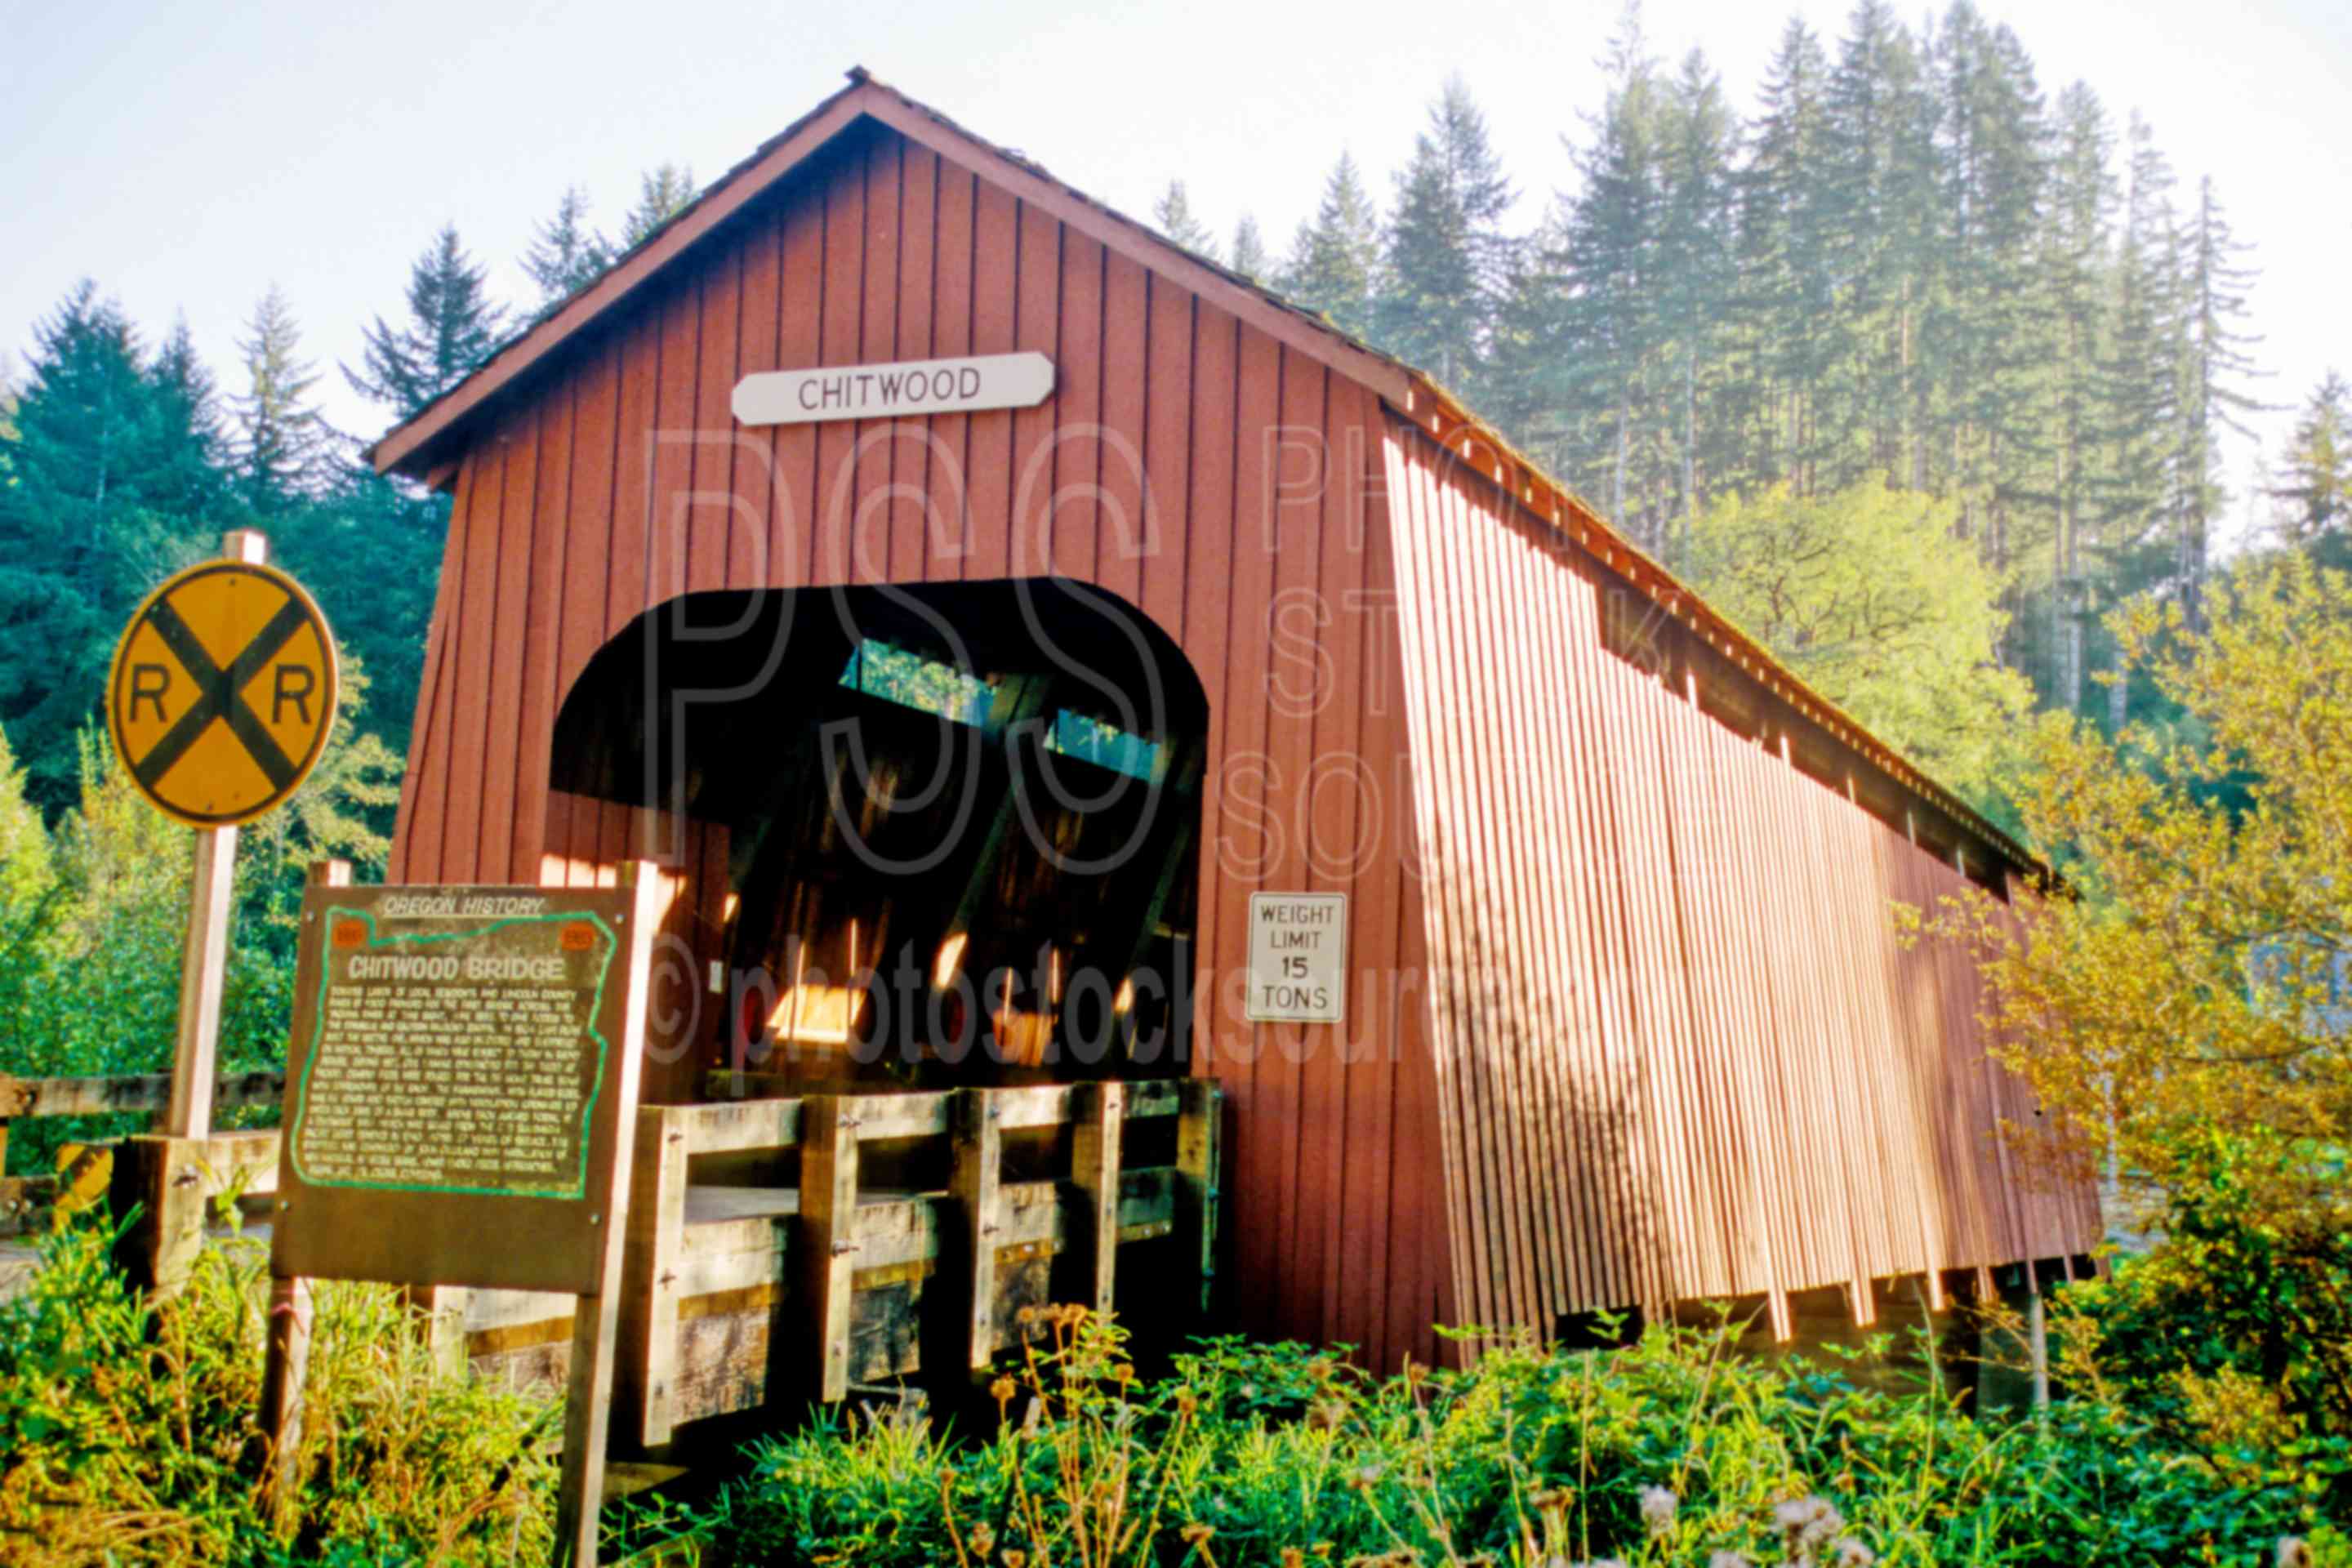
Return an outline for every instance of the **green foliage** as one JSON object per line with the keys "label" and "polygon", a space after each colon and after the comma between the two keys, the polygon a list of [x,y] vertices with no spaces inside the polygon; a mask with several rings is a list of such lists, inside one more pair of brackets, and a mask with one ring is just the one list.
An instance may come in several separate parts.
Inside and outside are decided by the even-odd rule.
{"label": "green foliage", "polygon": [[2263,1130],[2242,1135],[2206,1127],[2179,1159],[2167,1201],[2163,1244],[2148,1256],[2120,1260],[2112,1280],[2084,1283],[2064,1293],[2057,1326],[2074,1380],[2146,1415],[2176,1445],[2202,1454],[2218,1469],[2325,1489],[2339,1512],[2352,1506],[2352,1233],[2338,1212],[2273,1214],[2262,1197],[2284,1182],[2341,1184],[2345,1173],[2342,1154],[2301,1146]]}
{"label": "green foliage", "polygon": [[150,362],[122,311],[85,281],[36,331],[30,376],[14,414],[18,435],[6,447],[0,488],[0,724],[8,728],[33,800],[47,813],[70,801],[75,779],[74,735],[96,701],[122,623],[156,580],[201,552],[194,541],[224,520],[225,487],[212,467],[204,389],[178,358]]}
{"label": "green foliage", "polygon": [[1949,785],[1985,799],[2032,696],[2023,677],[1997,664],[2007,617],[2000,605],[2001,581],[1957,531],[1957,504],[1867,480],[1832,494],[1802,499],[1780,485],[1750,499],[1727,498],[1697,518],[1690,548],[1690,577],[1709,602],[1766,644],[1797,673]]}
{"label": "green foliage", "polygon": [[[0,867],[0,1073],[29,1077],[128,1075],[168,1070],[173,1047],[192,862],[189,832],[161,816],[137,794],[101,738],[84,731],[79,745],[80,805],[46,834],[12,787],[14,776],[0,756],[0,835],[23,834],[30,852]],[[349,695],[327,756],[288,806],[252,829],[238,861],[237,930],[226,973],[219,1048],[224,1072],[267,1067],[282,1062],[291,1003],[293,936],[290,916],[305,865],[326,855],[342,855],[378,873],[387,845],[362,813],[384,807],[398,767],[373,738],[355,731],[355,692]],[[58,1144],[134,1131],[131,1118],[48,1118],[16,1125],[7,1144],[10,1168],[26,1173],[49,1169]]]}
{"label": "green foliage", "polygon": [[2312,1495],[2294,1480],[2232,1479],[2156,1440],[2147,1423],[2104,1400],[2079,1400],[2018,1425],[1969,1420],[1940,1392],[1874,1393],[1802,1360],[1772,1366],[1730,1357],[1727,1334],[1657,1331],[1617,1353],[1548,1353],[1524,1343],[1492,1344],[1468,1375],[1424,1370],[1375,1383],[1333,1354],[1214,1341],[1157,1383],[1134,1382],[1115,1331],[1063,1309],[1019,1375],[997,1381],[995,1431],[961,1444],[889,1417],[825,1422],[753,1449],[754,1478],[715,1515],[708,1561],[729,1563],[1202,1565],[1559,1563],[1612,1557],[1632,1564],[1697,1564],[1726,1552],[1747,1563],[2063,1565],[2267,1562],[2278,1538],[2321,1523]]}
{"label": "green foliage", "polygon": [[156,1311],[145,1309],[108,1261],[110,1233],[86,1222],[48,1238],[26,1291],[0,1304],[0,1560],[31,1568],[91,1563],[335,1565],[349,1568],[545,1561],[551,1542],[553,1406],[480,1382],[439,1376],[398,1292],[387,1287],[329,1284],[317,1287],[306,1417],[292,1489],[282,1514],[267,1511],[257,1492],[267,1447],[257,1424],[268,1280],[266,1248],[242,1240],[205,1249],[184,1292]]}
{"label": "green foliage", "polygon": [[[2063,1161],[2110,1149],[2124,1173],[2166,1189],[2203,1180],[2208,1135],[2284,1140],[2289,1151],[2352,1147],[2352,1034],[2344,1027],[2352,954],[2352,755],[2341,742],[2352,704],[2352,581],[2289,556],[2247,567],[2221,584],[2200,630],[2178,607],[2141,604],[2112,623],[2115,636],[2183,721],[2168,731],[2136,725],[2113,742],[2088,726],[2055,719],[2032,731],[2020,804],[2030,842],[2068,875],[2074,895],[2007,906],[1970,899],[1943,911],[1942,927],[1976,943],[2010,1066],[2034,1091],[2043,1113],[2039,1135],[2019,1140],[2021,1153]],[[2340,1229],[2352,1226],[2344,1184],[2310,1161],[2268,1160],[2233,1166],[2261,1222]]]}

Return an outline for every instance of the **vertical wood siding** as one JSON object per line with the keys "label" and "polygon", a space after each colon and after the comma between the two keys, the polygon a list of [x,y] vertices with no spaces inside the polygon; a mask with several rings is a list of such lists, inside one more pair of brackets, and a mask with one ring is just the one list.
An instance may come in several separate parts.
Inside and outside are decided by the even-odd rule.
{"label": "vertical wood siding", "polygon": [[1901,944],[1892,905],[1929,905],[1969,886],[1963,875],[1795,764],[1780,722],[1745,732],[1708,710],[1699,668],[1652,669],[1612,651],[1606,626],[1615,576],[1407,421],[1392,418],[1385,452],[1435,1001],[1435,1041],[1448,1199],[1470,1318],[1543,1325],[1586,1309],[1760,1294],[1784,1334],[1790,1291],[1843,1285],[1866,1321],[1874,1279],[2088,1252],[2098,1234],[2089,1189],[2029,1190],[2011,1178],[1996,1124],[2034,1116],[2030,1095],[1986,1058],[1974,965],[1951,943]]}

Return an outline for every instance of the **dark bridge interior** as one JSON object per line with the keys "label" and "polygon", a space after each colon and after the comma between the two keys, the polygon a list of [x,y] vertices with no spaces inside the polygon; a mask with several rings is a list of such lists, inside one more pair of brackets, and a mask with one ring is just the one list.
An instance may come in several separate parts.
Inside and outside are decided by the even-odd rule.
{"label": "dark bridge interior", "polygon": [[1206,699],[1189,662],[1160,629],[1116,595],[1057,579],[685,595],[642,616],[593,657],[558,714],[551,786],[725,829],[730,890],[720,951],[695,954],[725,965],[719,1045],[728,1060],[778,1078],[780,1089],[956,1084],[1181,1074],[1187,1058]]}

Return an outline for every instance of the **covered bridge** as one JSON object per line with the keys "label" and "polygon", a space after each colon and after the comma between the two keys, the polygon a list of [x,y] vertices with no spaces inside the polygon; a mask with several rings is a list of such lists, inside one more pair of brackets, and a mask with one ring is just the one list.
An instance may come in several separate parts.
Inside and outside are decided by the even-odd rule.
{"label": "covered bridge", "polygon": [[1433,1323],[1560,1327],[1591,1310],[1753,1296],[1785,1334],[1798,1292],[1835,1289],[1865,1322],[1890,1281],[1921,1278],[1932,1296],[1991,1267],[2086,1255],[2098,1237],[2095,1198],[2017,1179],[1994,1132],[2035,1108],[1985,1057],[1973,969],[1958,951],[1898,945],[1888,910],[1978,884],[2003,895],[2031,866],[2017,846],[1795,679],[1430,380],[1108,209],[862,73],[752,155],[657,233],[373,449],[374,463],[455,496],[391,869],[395,881],[592,879],[641,851],[667,866],[677,888],[646,1092],[654,1102],[703,1100],[718,1069],[753,1092],[1213,1077],[1224,1090],[1220,1285],[1227,1318],[1253,1332],[1353,1342],[1379,1365],[1441,1355]]}

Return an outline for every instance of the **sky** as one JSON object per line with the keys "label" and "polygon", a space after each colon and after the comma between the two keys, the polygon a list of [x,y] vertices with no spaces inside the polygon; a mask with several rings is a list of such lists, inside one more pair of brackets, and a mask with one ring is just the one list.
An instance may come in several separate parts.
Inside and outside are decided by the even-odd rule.
{"label": "sky", "polygon": [[[450,222],[509,300],[535,297],[515,261],[567,184],[584,185],[602,223],[615,227],[645,167],[677,160],[708,183],[838,86],[856,64],[1126,212],[1144,216],[1171,176],[1184,178],[1196,210],[1223,235],[1246,210],[1279,251],[1345,148],[1386,188],[1449,73],[1468,82],[1521,194],[1514,222],[1525,228],[1574,176],[1565,145],[1601,100],[1600,53],[1617,23],[1621,0],[1494,0],[1465,9],[1363,0],[1348,5],[1066,3],[759,5],[739,0],[232,1],[0,0],[0,348],[17,384],[34,323],[87,275],[156,338],[184,313],[205,360],[233,386],[242,325],[270,282],[284,289],[304,326],[326,413],[341,427],[372,437],[387,423],[332,368],[360,363],[362,325],[379,312],[397,319],[411,260]],[[2331,364],[2351,374],[2352,6],[2342,0],[1978,0],[1987,17],[2015,28],[2050,95],[2077,78],[2096,89],[2118,126],[2137,108],[2181,176],[2184,198],[2209,174],[2262,272],[2250,296],[2266,401],[2296,405]],[[1801,14],[1834,50],[1847,1],[1647,0],[1643,31],[1664,60],[1703,47],[1744,110],[1786,19]],[[2264,419],[2273,447],[2292,415]]]}

